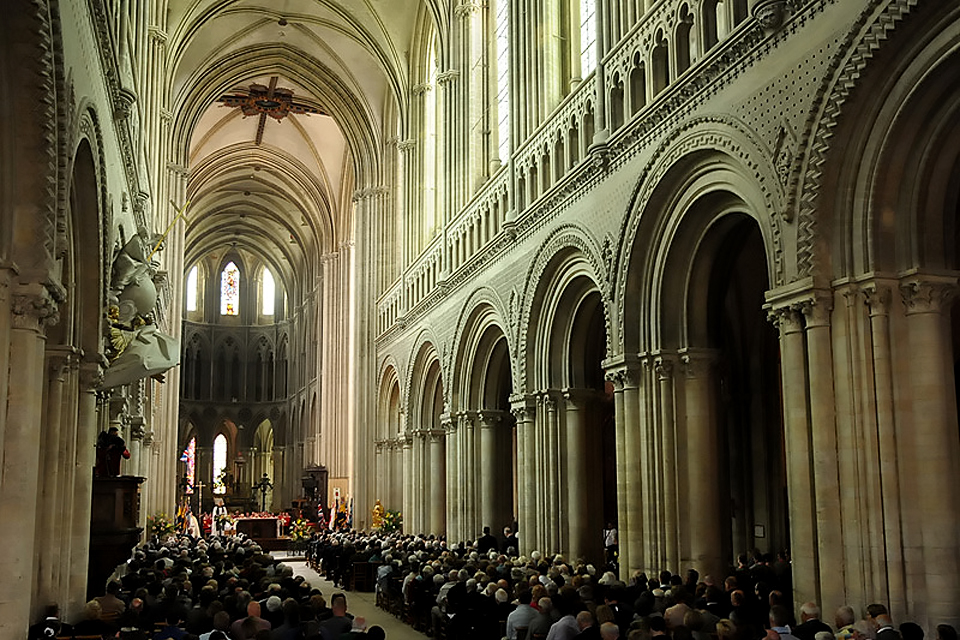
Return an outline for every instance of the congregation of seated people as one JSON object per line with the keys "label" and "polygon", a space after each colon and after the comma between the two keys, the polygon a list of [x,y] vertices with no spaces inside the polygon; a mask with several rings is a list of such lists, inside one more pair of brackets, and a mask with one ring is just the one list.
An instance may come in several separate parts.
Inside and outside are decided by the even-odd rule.
{"label": "congregation of seated people", "polygon": [[362,618],[355,618],[348,612],[346,594],[332,593],[329,598],[302,577],[293,575],[292,568],[277,561],[252,541],[241,537],[218,537],[197,540],[186,536],[168,538],[162,545],[151,542],[136,548],[123,573],[108,583],[103,594],[87,603],[83,614],[76,620],[62,620],[57,605],[51,605],[40,620],[28,631],[28,640],[93,640],[119,638],[125,640],[332,640],[358,639],[382,640],[386,634],[378,625],[366,629]]}
{"label": "congregation of seated people", "polygon": [[683,577],[666,570],[653,577],[637,572],[627,584],[619,580],[611,567],[598,568],[582,561],[570,562],[561,555],[550,556],[534,551],[525,557],[516,555],[516,539],[508,530],[498,546],[490,544],[488,532],[476,541],[449,545],[442,537],[393,534],[385,536],[358,532],[325,532],[314,537],[310,553],[313,566],[339,585],[347,586],[359,565],[374,566],[377,604],[421,632],[439,640],[573,640],[875,640],[958,640],[954,627],[942,624],[926,633],[919,625],[905,620],[897,627],[883,604],[872,604],[860,613],[846,605],[824,617],[816,603],[806,602],[795,612],[792,605],[790,560],[784,552],[775,558],[757,551],[751,557],[743,553],[725,577],[701,576],[691,568]]}

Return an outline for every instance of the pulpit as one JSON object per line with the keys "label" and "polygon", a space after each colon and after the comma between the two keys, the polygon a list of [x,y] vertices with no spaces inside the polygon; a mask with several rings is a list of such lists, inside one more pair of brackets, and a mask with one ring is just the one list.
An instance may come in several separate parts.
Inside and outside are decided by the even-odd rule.
{"label": "pulpit", "polygon": [[145,478],[130,476],[113,477],[95,477],[93,483],[87,589],[87,599],[103,595],[107,580],[117,566],[125,562],[130,556],[132,549],[138,544],[143,528],[138,526],[140,507],[140,485]]}

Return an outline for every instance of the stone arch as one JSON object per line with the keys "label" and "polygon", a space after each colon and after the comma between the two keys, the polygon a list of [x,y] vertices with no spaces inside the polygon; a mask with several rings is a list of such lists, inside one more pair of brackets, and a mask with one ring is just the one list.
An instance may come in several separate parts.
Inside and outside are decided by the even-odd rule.
{"label": "stone arch", "polygon": [[859,83],[870,90],[850,93],[845,110],[858,115],[837,124],[836,137],[845,141],[826,155],[817,210],[816,237],[837,239],[830,254],[819,257],[824,263],[824,275],[833,278],[872,273],[896,274],[919,268],[933,271],[960,270],[957,241],[957,218],[960,177],[960,94],[957,90],[960,37],[950,26],[960,22],[960,10],[929,14],[916,14],[898,30],[868,64]]}
{"label": "stone arch", "polygon": [[[413,411],[416,391],[413,385],[422,380],[424,363],[424,357],[436,357],[443,366],[444,359],[441,355],[438,338],[431,329],[424,329],[417,338],[410,352],[416,354],[407,365],[403,383],[400,388],[404,391],[403,404],[408,420],[408,427],[413,418]],[[448,406],[448,398],[444,399]]]}
{"label": "stone arch", "polygon": [[[677,128],[658,149],[642,173],[621,228],[621,240],[610,272],[617,279],[611,284],[615,301],[613,335],[618,352],[640,352],[651,339],[644,333],[640,305],[627,309],[626,300],[651,300],[648,289],[656,264],[649,255],[662,234],[675,232],[679,219],[660,216],[660,211],[669,211],[667,203],[683,194],[687,188],[676,183],[686,181],[689,187],[727,193],[749,205],[748,209],[759,224],[768,256],[768,271],[771,288],[784,283],[786,268],[780,229],[783,195],[767,153],[754,135],[736,120],[725,117],[706,117],[693,119]],[[647,263],[647,268],[639,267],[639,261]]]}
{"label": "stone arch", "polygon": [[521,310],[518,330],[514,390],[518,393],[533,390],[527,369],[527,363],[540,361],[530,334],[530,321],[535,308],[541,307],[543,298],[551,289],[542,283],[545,278],[552,277],[563,262],[590,278],[597,286],[604,300],[605,327],[610,328],[610,319],[607,289],[608,269],[601,258],[602,248],[589,232],[576,225],[564,225],[559,227],[543,242],[527,273],[525,289],[522,295]]}
{"label": "stone arch", "polygon": [[[800,277],[815,275],[820,269],[819,263],[830,257],[817,254],[817,241],[822,235],[818,227],[819,209],[824,180],[829,178],[827,162],[837,127],[844,115],[851,92],[860,85],[858,81],[884,43],[914,8],[911,3],[887,3],[880,13],[868,10],[861,12],[857,23],[849,30],[846,42],[838,48],[814,103],[809,111],[809,116],[800,139],[800,152],[794,160],[787,192],[789,200],[786,204],[790,217],[795,213],[798,228],[797,273]],[[871,4],[875,7],[883,3],[877,0]]]}
{"label": "stone arch", "polygon": [[497,327],[506,342],[507,354],[514,354],[509,328],[505,321],[508,316],[506,309],[497,293],[485,286],[473,291],[461,310],[457,325],[454,342],[455,348],[451,350],[451,361],[447,363],[447,370],[453,372],[450,387],[456,393],[451,393],[451,411],[481,408],[479,401],[481,390],[474,387],[478,381],[471,365],[477,356],[488,357],[490,353],[482,354],[478,351],[483,334],[488,328]]}

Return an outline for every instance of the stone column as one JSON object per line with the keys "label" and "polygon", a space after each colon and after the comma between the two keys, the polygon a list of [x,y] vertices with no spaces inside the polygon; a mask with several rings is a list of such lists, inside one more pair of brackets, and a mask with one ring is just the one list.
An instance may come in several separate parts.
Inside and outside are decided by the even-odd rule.
{"label": "stone column", "polygon": [[874,572],[886,577],[885,581],[873,578],[873,587],[881,601],[888,602],[894,619],[903,619],[907,612],[907,587],[904,580],[903,535],[901,524],[900,471],[904,461],[898,459],[894,397],[894,375],[890,342],[890,323],[891,285],[874,282],[864,283],[861,290],[869,310],[870,326],[870,337],[876,418],[876,433],[870,441],[868,463],[869,477],[861,478],[871,506],[878,517],[871,521],[880,524],[863,531],[869,534],[871,547],[880,558],[867,566]]}
{"label": "stone column", "polygon": [[658,382],[662,465],[660,469],[663,488],[660,501],[662,512],[662,534],[664,545],[660,552],[665,561],[665,566],[675,572],[679,572],[679,552],[678,501],[676,424],[674,402],[674,382],[673,378],[674,364],[670,358],[661,356],[656,359],[655,366]]}
{"label": "stone column", "polygon": [[831,291],[816,291],[810,300],[802,305],[806,329],[811,444],[813,453],[812,462],[814,484],[819,572],[820,577],[830,577],[820,581],[820,605],[824,611],[834,611],[847,602],[846,593],[844,546],[840,520],[836,515],[841,512],[837,444],[831,325],[833,301]]}
{"label": "stone column", "polygon": [[712,351],[687,349],[682,352],[681,359],[685,376],[685,423],[686,459],[683,463],[688,486],[688,503],[682,508],[687,514],[690,557],[683,562],[689,562],[704,575],[721,575],[725,568],[719,528],[722,524],[721,511],[721,492],[719,488],[719,451],[718,422],[715,410],[712,370],[715,355]]}
{"label": "stone column", "polygon": [[81,366],[76,435],[76,472],[72,495],[73,517],[70,525],[70,545],[71,549],[69,587],[70,601],[60,605],[68,619],[81,615],[85,602],[89,555],[93,470],[95,462],[95,442],[98,433],[107,427],[106,404],[98,405],[98,398],[95,390],[99,385],[102,373],[98,362],[85,361]]}
{"label": "stone column", "polygon": [[510,397],[511,407],[517,426],[517,450],[518,462],[517,466],[518,498],[518,525],[519,553],[528,555],[533,549],[536,516],[534,495],[537,479],[534,467],[534,444],[533,440],[535,408],[532,398],[521,394],[516,394]]}
{"label": "stone column", "polygon": [[957,292],[957,277],[914,273],[901,279],[900,290],[906,310],[906,331],[909,349],[909,393],[911,398],[912,418],[909,427],[901,430],[900,451],[916,484],[917,504],[904,512],[905,520],[921,525],[922,550],[905,548],[908,585],[914,575],[923,574],[925,579],[924,596],[918,595],[913,617],[956,624],[960,616],[957,612],[955,594],[960,593],[960,575],[957,571],[957,559],[960,554],[960,441],[957,429],[957,413],[949,321],[950,303]]}
{"label": "stone column", "polygon": [[481,520],[483,526],[490,526],[495,532],[502,524],[497,519],[498,498],[501,494],[502,489],[499,483],[500,476],[499,472],[500,468],[496,445],[497,429],[502,420],[498,411],[482,411],[480,415],[480,427],[481,453],[479,463],[481,471],[476,477],[479,481],[481,490]]}
{"label": "stone column", "polygon": [[458,489],[461,479],[457,474],[456,455],[456,443],[458,430],[457,417],[449,413],[441,414],[441,424],[445,426],[445,458],[446,462],[445,469],[447,492],[446,516],[445,521],[448,539],[453,539],[459,532],[460,523],[458,506]]}
{"label": "stone column", "polygon": [[776,307],[771,313],[770,319],[777,324],[780,334],[784,428],[790,525],[791,554],[793,559],[794,602],[820,601],[816,520],[811,472],[812,458],[809,430],[805,349],[802,316],[796,305]]}
{"label": "stone column", "polygon": [[604,363],[607,379],[613,382],[615,389],[617,483],[619,548],[621,579],[627,580],[634,569],[647,569],[645,562],[643,531],[644,520],[641,502],[643,485],[641,474],[641,423],[639,387],[641,366],[637,355],[615,357]]}
{"label": "stone column", "polygon": [[76,358],[76,349],[62,345],[46,349],[46,389],[41,426],[41,442],[45,444],[41,452],[38,505],[38,531],[34,562],[37,569],[37,577],[33,597],[34,603],[59,602],[59,572],[62,543],[62,513],[67,497],[61,494],[62,476],[71,470],[61,459],[62,452],[58,445],[62,442],[65,374],[72,360]]}
{"label": "stone column", "polygon": [[41,411],[43,404],[44,321],[56,315],[56,306],[42,285],[35,284],[15,289],[12,298],[12,324],[9,347],[11,374],[8,383],[6,423],[3,427],[3,482],[0,486],[0,534],[5,550],[0,566],[4,578],[0,587],[0,636],[19,637],[28,626],[32,613],[27,605],[36,579],[34,559],[36,540],[38,484],[40,465]]}
{"label": "stone column", "polygon": [[560,524],[566,521],[565,510],[559,495],[560,489],[560,474],[563,463],[560,455],[559,424],[557,402],[552,392],[544,397],[544,406],[547,418],[545,426],[546,446],[541,475],[544,481],[546,513],[540,515],[543,526],[541,536],[544,553],[555,553],[566,547],[568,541],[563,539],[565,533]]}
{"label": "stone column", "polygon": [[566,475],[564,479],[565,495],[561,496],[561,501],[567,505],[566,517],[562,522],[566,524],[568,530],[566,547],[571,563],[596,551],[594,542],[591,538],[591,532],[596,530],[597,521],[592,516],[594,511],[589,506],[598,502],[598,496],[591,492],[596,489],[597,483],[590,480],[591,471],[595,474],[600,471],[590,465],[591,459],[589,453],[593,448],[587,433],[583,414],[589,397],[585,390],[563,389],[565,438],[563,447]]}
{"label": "stone column", "polygon": [[446,503],[447,499],[446,492],[446,473],[444,432],[439,430],[429,432],[431,469],[430,522],[430,532],[439,535],[443,535],[446,529],[445,516]]}

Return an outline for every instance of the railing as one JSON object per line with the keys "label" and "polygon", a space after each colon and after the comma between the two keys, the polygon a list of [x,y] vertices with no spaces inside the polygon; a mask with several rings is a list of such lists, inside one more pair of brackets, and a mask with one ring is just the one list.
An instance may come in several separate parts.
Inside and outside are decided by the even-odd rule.
{"label": "railing", "polygon": [[[378,336],[382,336],[433,294],[441,282],[452,276],[494,244],[509,221],[522,219],[524,211],[585,160],[594,141],[597,100],[597,79],[592,73],[567,95],[545,122],[519,146],[510,160],[447,225],[445,229],[405,271],[401,281],[393,285],[378,301]],[[605,110],[603,119],[611,135],[630,124],[633,117],[679,80],[686,81],[696,72],[692,70],[716,58],[716,50],[726,37],[739,33],[747,16],[747,0],[699,3],[700,15],[690,13],[690,0],[660,0],[628,29],[622,38],[603,56]]]}

